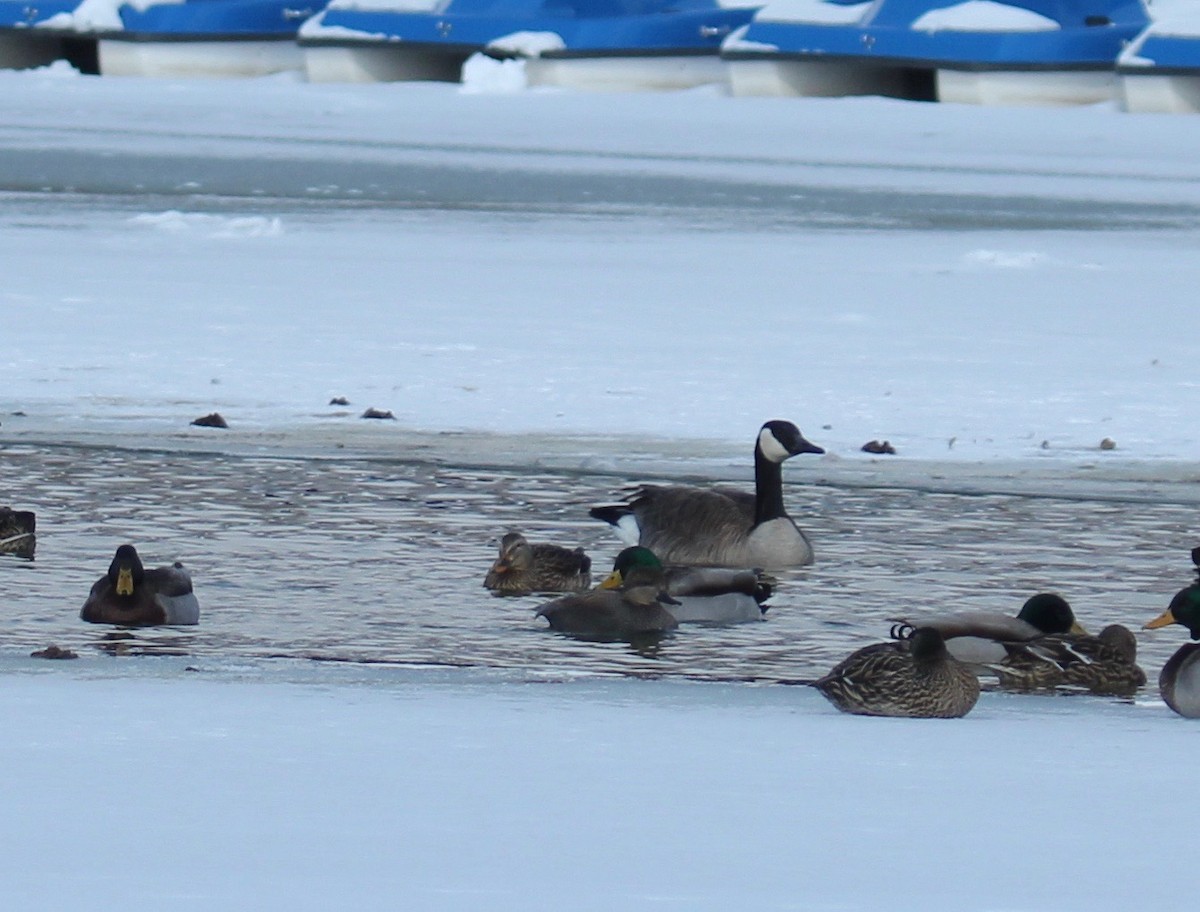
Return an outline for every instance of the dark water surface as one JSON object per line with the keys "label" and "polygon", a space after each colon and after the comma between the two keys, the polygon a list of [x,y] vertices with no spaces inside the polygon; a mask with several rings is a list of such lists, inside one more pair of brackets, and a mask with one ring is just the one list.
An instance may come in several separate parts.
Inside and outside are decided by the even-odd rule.
{"label": "dark water surface", "polygon": [[[34,562],[0,556],[4,651],[31,650],[55,643],[86,655],[167,653],[232,660],[301,659],[494,669],[530,678],[601,674],[768,681],[815,677],[852,649],[886,636],[893,615],[966,608],[1015,611],[1032,592],[1052,588],[1066,595],[1089,630],[1117,620],[1135,628],[1161,611],[1173,593],[1190,580],[1188,553],[1194,537],[1194,507],[1175,504],[1131,504],[1002,495],[967,496],[913,491],[789,485],[788,507],[815,540],[816,566],[782,574],[765,623],[726,628],[687,626],[653,646],[582,642],[549,631],[532,614],[543,598],[495,598],[480,586],[502,532],[518,527],[534,539],[584,546],[603,570],[621,546],[607,528],[587,517],[588,505],[609,500],[631,479],[540,472],[469,470],[392,460],[333,461],[14,446],[0,451],[7,484],[2,503],[37,511],[39,538]],[[198,628],[124,630],[84,624],[77,615],[91,583],[105,571],[116,546],[133,541],[149,565],[182,559],[191,569],[203,613]],[[1183,640],[1182,629],[1139,634],[1143,663],[1151,677]]]}

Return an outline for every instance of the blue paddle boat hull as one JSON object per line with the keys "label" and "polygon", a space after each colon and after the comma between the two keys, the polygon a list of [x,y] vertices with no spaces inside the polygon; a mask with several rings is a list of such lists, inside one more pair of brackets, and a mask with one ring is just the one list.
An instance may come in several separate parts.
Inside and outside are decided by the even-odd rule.
{"label": "blue paddle boat hull", "polygon": [[1200,9],[1196,9],[1200,4],[1188,4],[1192,9],[1177,3],[1176,16],[1161,15],[1158,4],[1150,7],[1155,19],[1130,45],[1118,60],[1117,70],[1121,89],[1121,102],[1123,109],[1132,112],[1178,113],[1200,113]]}
{"label": "blue paddle boat hull", "polygon": [[1149,21],[1141,0],[879,0],[851,4],[829,0],[810,0],[799,10],[809,19],[782,18],[765,5],[746,29],[729,36],[721,54],[731,64],[730,80],[734,94],[885,95],[913,99],[989,104],[1080,104],[1109,100],[1116,95],[1116,57]]}
{"label": "blue paddle boat hull", "polygon": [[253,77],[303,69],[303,57],[296,43],[296,34],[303,21],[321,10],[322,0],[187,0],[181,3],[164,3],[139,9],[130,5],[119,6],[121,28],[101,33],[98,47],[99,69],[102,75],[180,77]]}
{"label": "blue paddle boat hull", "polygon": [[454,0],[426,10],[389,11],[340,8],[337,1],[301,28],[299,42],[304,51],[306,72],[310,81],[383,81],[413,79],[459,81],[464,63],[475,54],[522,61],[530,85],[570,85],[580,88],[633,90],[681,88],[725,80],[719,54],[721,39],[750,21],[754,7],[724,9],[709,0],[566,0]]}
{"label": "blue paddle boat hull", "polygon": [[98,71],[96,37],[92,31],[77,24],[73,14],[80,0],[51,0],[35,3],[30,0],[0,0],[0,68],[21,69],[46,66],[58,60],[65,60],[82,72],[95,75]]}

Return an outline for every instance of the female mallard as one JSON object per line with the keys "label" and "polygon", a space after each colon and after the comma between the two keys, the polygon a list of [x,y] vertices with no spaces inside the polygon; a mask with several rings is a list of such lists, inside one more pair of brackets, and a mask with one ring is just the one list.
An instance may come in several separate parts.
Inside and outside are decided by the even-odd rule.
{"label": "female mallard", "polygon": [[895,640],[865,647],[853,653],[812,684],[841,711],[861,715],[924,718],[954,718],[966,715],[976,705],[980,692],[979,680],[968,667],[951,656],[941,635],[934,627],[894,629]]}
{"label": "female mallard", "polygon": [[676,601],[667,609],[681,623],[694,622],[720,624],[761,621],[765,610],[763,604],[771,595],[772,587],[760,570],[678,566],[664,569],[655,554],[647,548],[635,546],[620,551],[608,577],[599,584],[604,589],[620,587],[627,576],[637,567],[655,568],[664,572],[667,593]]}
{"label": "female mallard", "polygon": [[0,553],[10,553],[20,557],[33,558],[36,544],[36,517],[32,511],[15,511],[7,507],[0,507]]}
{"label": "female mallard", "polygon": [[118,548],[107,573],[94,584],[80,614],[83,621],[130,626],[171,625],[193,625],[198,623],[200,610],[194,593],[190,576],[181,563],[145,571],[134,546],[126,544]]}
{"label": "female mallard", "polygon": [[585,590],[591,586],[591,561],[581,548],[571,549],[552,544],[538,543],[530,544],[520,532],[510,532],[501,539],[498,557],[486,575],[483,586],[500,594],[527,594],[533,592],[567,592]]}
{"label": "female mallard", "polygon": [[561,597],[540,607],[534,616],[545,617],[552,629],[584,637],[603,639],[625,639],[641,635],[665,633],[679,625],[666,606],[675,602],[665,591],[665,580],[662,568],[642,566],[630,569],[619,588],[600,588]]}
{"label": "female mallard", "polygon": [[896,618],[892,620],[910,626],[932,627],[940,632],[951,654],[960,661],[981,666],[992,666],[1003,662],[1008,653],[1002,644],[1026,642],[1051,634],[1071,633],[1085,635],[1086,631],[1078,624],[1069,603],[1059,595],[1052,593],[1039,593],[1028,599],[1015,617],[991,611],[969,611],[918,619]]}
{"label": "female mallard", "polygon": [[[1200,641],[1184,644],[1165,664],[1159,675],[1159,691],[1165,703],[1177,713],[1188,718],[1200,718]],[[1146,629],[1154,629],[1174,624],[1186,627],[1193,640],[1200,640],[1200,581],[1187,587],[1175,595],[1166,611],[1157,618],[1144,625]],[[1200,573],[1200,546],[1191,551],[1192,560]]]}
{"label": "female mallard", "polygon": [[754,494],[722,488],[707,489],[681,485],[642,485],[622,504],[591,508],[590,515],[615,526],[627,544],[647,547],[667,564],[777,568],[811,564],[814,555],[808,539],[786,512],[783,501],[781,464],[788,458],[803,453],[823,454],[824,450],[806,440],[794,423],[774,419],[764,424],[758,434],[754,450],[756,490]]}
{"label": "female mallard", "polygon": [[1145,673],[1136,663],[1137,643],[1133,633],[1121,625],[1109,625],[1096,636],[1073,634],[1051,634],[1022,643],[1003,643],[1009,655],[992,669],[998,674],[1000,687],[1010,690],[1038,690],[1062,688],[1083,689],[1095,694],[1122,696],[1132,696],[1146,681]]}

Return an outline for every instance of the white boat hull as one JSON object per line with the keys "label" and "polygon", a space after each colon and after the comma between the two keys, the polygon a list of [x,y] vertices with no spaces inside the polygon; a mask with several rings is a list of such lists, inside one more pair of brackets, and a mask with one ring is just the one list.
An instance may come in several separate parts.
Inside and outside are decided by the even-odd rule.
{"label": "white boat hull", "polygon": [[834,97],[870,95],[977,105],[1060,106],[1092,104],[1115,99],[1117,90],[1115,75],[1107,71],[1040,71],[1036,72],[994,71],[925,70],[915,67],[893,67],[842,60],[830,61],[771,58],[760,60],[740,58],[728,60],[730,88],[734,96],[795,96]]}
{"label": "white boat hull", "polygon": [[1120,78],[1120,102],[1123,110],[1134,113],[1200,113],[1200,75],[1168,75],[1154,74],[1138,75],[1123,74]]}
{"label": "white boat hull", "polygon": [[415,49],[398,42],[381,42],[361,45],[315,45],[302,47],[304,72],[308,81],[316,83],[363,83],[405,81],[431,81],[458,82],[461,78],[461,69],[464,58],[461,54],[436,54],[424,49]]}
{"label": "white boat hull", "polygon": [[875,66],[843,61],[817,61],[774,58],[760,59],[732,59],[727,62],[728,76],[732,94],[736,96],[789,96],[834,97],[872,95],[906,98],[913,96],[911,84],[914,71],[901,68]]}
{"label": "white boat hull", "polygon": [[294,40],[264,41],[184,41],[174,42],[126,41],[102,39],[99,43],[99,67],[101,75],[179,78],[236,78],[259,77],[285,72],[300,72],[304,65],[303,55]]}
{"label": "white boat hull", "polygon": [[979,71],[937,70],[937,99],[942,102],[966,104],[1008,106],[1066,106],[1094,104],[1114,100],[1117,92],[1116,75],[1110,71]]}
{"label": "white boat hull", "polygon": [[674,91],[715,85],[723,91],[728,91],[728,76],[726,66],[716,54],[711,55],[611,56],[561,58],[549,57],[532,57],[525,59],[525,76],[529,87],[555,87],[598,92]]}

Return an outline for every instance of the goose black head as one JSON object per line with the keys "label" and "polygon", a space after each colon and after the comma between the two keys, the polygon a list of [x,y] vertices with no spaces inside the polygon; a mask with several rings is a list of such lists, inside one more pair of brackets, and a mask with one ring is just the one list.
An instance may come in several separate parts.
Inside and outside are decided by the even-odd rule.
{"label": "goose black head", "polygon": [[805,438],[794,423],[784,420],[770,420],[763,425],[758,436],[756,448],[763,457],[772,462],[780,463],[793,456],[804,453],[823,454],[824,449],[812,443]]}

